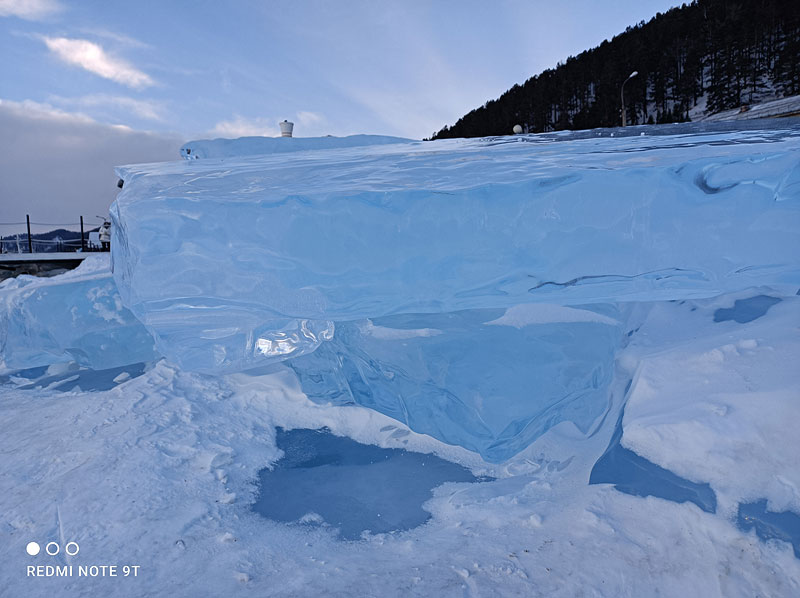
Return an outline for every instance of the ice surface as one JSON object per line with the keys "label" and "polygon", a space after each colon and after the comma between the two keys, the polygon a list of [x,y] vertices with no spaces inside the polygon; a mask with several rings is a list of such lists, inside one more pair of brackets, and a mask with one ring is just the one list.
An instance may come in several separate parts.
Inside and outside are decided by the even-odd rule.
{"label": "ice surface", "polygon": [[800,124],[791,121],[732,133],[690,126],[638,137],[532,136],[316,149],[288,154],[243,155],[292,140],[258,140],[195,145],[193,152],[228,157],[119,168],[126,185],[111,210],[115,226],[114,273],[123,301],[155,337],[157,350],[183,369],[210,373],[233,372],[291,358],[305,392],[317,401],[356,402],[382,411],[418,430],[476,451],[492,462],[507,459],[558,422],[570,422],[585,435],[607,406],[605,394],[628,303],[706,297],[761,284],[800,285],[800,206],[794,174],[800,160]]}
{"label": "ice surface", "polygon": [[6,369],[28,369],[33,367],[73,361],[80,365],[96,369],[104,369],[156,359],[153,338],[130,311],[123,306],[110,271],[107,256],[91,256],[75,271],[49,278],[22,276],[0,283],[0,356]]}
{"label": "ice surface", "polygon": [[421,507],[430,497],[433,488],[447,482],[473,482],[478,480],[468,469],[435,456],[398,449],[386,449],[358,443],[350,439],[332,435],[329,430],[285,430],[278,429],[276,442],[285,455],[271,467],[261,472],[258,498],[253,507],[260,514],[277,521],[308,523],[324,523],[337,529],[342,539],[357,540],[365,530],[375,534],[411,529],[430,519],[430,514]]}
{"label": "ice surface", "polygon": [[412,429],[480,453],[487,461],[498,462],[513,456],[554,425],[568,420],[584,435],[607,408],[607,387],[611,378],[615,353],[622,335],[623,314],[610,305],[579,309],[543,304],[533,304],[504,309],[480,309],[441,314],[408,314],[337,324],[335,337],[312,353],[288,362],[297,374],[304,392],[314,400],[339,404],[356,403],[375,409],[407,424]]}
{"label": "ice surface", "polygon": [[[156,336],[161,350],[184,368],[218,372],[240,369],[276,357],[259,350],[257,340],[272,331],[301,328],[294,320],[306,320],[325,331],[328,323],[404,313],[446,313],[464,309],[509,307],[528,302],[570,304],[708,296],[766,282],[799,283],[800,210],[795,194],[786,195],[784,181],[800,159],[799,126],[786,124],[773,130],[703,133],[676,135],[554,141],[527,137],[447,141],[348,148],[125,167],[118,170],[126,184],[113,207],[115,276],[124,302]],[[296,346],[310,350],[319,344],[319,334],[299,335]]]}

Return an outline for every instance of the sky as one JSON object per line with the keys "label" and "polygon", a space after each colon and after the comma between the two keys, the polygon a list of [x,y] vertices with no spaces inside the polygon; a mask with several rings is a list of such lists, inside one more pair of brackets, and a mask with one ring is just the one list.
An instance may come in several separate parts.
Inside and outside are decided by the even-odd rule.
{"label": "sky", "polygon": [[2,223],[24,221],[27,213],[34,222],[70,223],[105,214],[116,192],[114,165],[178,159],[178,147],[190,139],[279,134],[278,122],[285,119],[295,122],[295,136],[380,134],[422,139],[520,82],[679,3],[663,0],[395,0],[191,1],[0,0],[0,235],[18,231],[19,227]]}

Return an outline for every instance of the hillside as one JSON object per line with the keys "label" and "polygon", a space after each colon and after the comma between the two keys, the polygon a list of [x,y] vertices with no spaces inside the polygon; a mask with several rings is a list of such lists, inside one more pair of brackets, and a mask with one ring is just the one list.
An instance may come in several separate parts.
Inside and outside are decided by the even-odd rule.
{"label": "hillside", "polygon": [[519,123],[525,132],[533,132],[615,126],[620,123],[620,85],[635,70],[639,74],[624,85],[627,124],[664,123],[704,119],[709,115],[750,104],[800,94],[800,3],[787,0],[697,0],[633,26],[597,47],[586,51],[511,88],[497,99],[489,101],[433,135],[433,139],[507,134]]}
{"label": "hillside", "polygon": [[[34,251],[40,253],[75,251],[81,247],[80,232],[60,228],[43,233],[32,233],[31,238]],[[27,233],[20,233],[0,237],[0,253],[24,253],[28,251],[28,240]],[[99,227],[95,227],[85,230],[85,237],[86,241],[90,232],[98,231]]]}

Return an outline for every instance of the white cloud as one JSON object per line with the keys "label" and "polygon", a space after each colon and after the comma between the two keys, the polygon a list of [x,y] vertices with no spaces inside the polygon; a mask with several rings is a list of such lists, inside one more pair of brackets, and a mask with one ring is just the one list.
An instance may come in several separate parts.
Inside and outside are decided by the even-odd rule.
{"label": "white cloud", "polygon": [[110,107],[123,109],[141,118],[156,121],[164,121],[164,106],[160,103],[148,100],[143,100],[122,96],[103,94],[95,94],[72,98],[68,98],[57,96],[50,97],[50,101],[60,105],[73,106],[84,108],[97,108]]}
{"label": "white cloud", "polygon": [[108,39],[117,45],[135,48],[151,48],[152,46],[128,35],[121,34],[107,29],[94,27],[95,28],[84,28],[77,30],[91,37]]}
{"label": "white cloud", "polygon": [[37,102],[30,100],[25,100],[21,102],[0,99],[0,110],[15,117],[22,117],[33,120],[40,120],[59,121],[67,123],[77,123],[88,124],[97,123],[94,119],[82,113],[69,112],[56,108],[49,104]]}
{"label": "white cloud", "polygon": [[0,17],[13,16],[29,20],[38,20],[60,11],[63,7],[55,0],[0,0]]}
{"label": "white cloud", "polygon": [[263,118],[247,119],[237,115],[232,120],[222,121],[215,125],[210,134],[217,137],[234,138],[249,136],[260,136],[273,137],[281,135],[277,119]]}
{"label": "white cloud", "polygon": [[321,114],[309,111],[297,111],[296,116],[298,123],[306,127],[312,127],[316,125],[320,125],[326,121],[325,117]]}
{"label": "white cloud", "polygon": [[137,69],[123,60],[109,56],[101,46],[88,40],[76,39],[43,37],[44,41],[49,49],[64,62],[79,66],[99,76],[136,89],[152,86],[154,82],[149,75]]}

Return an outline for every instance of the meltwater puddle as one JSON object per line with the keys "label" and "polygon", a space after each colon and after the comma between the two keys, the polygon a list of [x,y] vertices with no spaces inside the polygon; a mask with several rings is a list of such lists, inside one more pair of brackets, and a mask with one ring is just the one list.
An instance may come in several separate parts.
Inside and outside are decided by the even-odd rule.
{"label": "meltwater puddle", "polygon": [[358,540],[363,532],[384,533],[411,529],[426,522],[432,516],[421,507],[432,495],[432,489],[446,482],[474,482],[486,479],[476,477],[466,468],[432,455],[361,444],[351,439],[335,436],[326,429],[285,431],[279,428],[277,434],[277,445],[286,455],[271,468],[260,471],[260,493],[253,507],[259,514],[275,521],[326,524],[338,529],[341,539]]}

